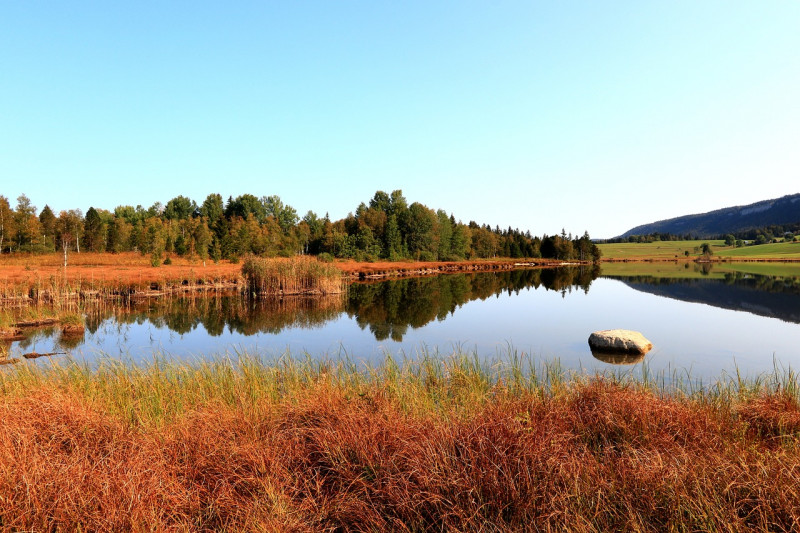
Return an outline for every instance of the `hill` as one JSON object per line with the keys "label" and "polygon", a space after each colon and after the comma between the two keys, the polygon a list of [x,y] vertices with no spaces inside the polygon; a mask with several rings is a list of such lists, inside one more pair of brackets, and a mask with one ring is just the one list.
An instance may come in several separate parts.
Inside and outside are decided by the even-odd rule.
{"label": "hill", "polygon": [[725,208],[705,213],[688,215],[641,225],[627,231],[619,237],[627,237],[633,235],[647,235],[656,233],[691,236],[695,238],[706,238],[744,231],[751,229],[775,225],[790,224],[800,222],[800,194],[786,195],[781,198],[761,201],[749,205]]}

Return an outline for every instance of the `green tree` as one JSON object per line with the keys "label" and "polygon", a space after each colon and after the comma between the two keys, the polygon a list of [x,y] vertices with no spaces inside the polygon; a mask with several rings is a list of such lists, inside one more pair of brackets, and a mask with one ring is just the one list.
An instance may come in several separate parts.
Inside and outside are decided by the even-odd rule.
{"label": "green tree", "polygon": [[169,220],[184,220],[197,215],[198,210],[198,205],[192,200],[183,196],[178,196],[168,201],[164,210],[164,217]]}
{"label": "green tree", "polygon": [[324,235],[324,220],[319,218],[313,211],[309,210],[303,218],[303,222],[308,226],[308,237],[306,249],[306,253],[317,254],[321,252],[323,233]]}
{"label": "green tree", "polygon": [[4,196],[0,196],[0,253],[2,253],[5,246],[9,245],[9,241],[16,235],[16,228],[14,214],[10,206],[8,199]]}
{"label": "green tree", "polygon": [[209,228],[213,228],[217,221],[223,216],[225,211],[221,194],[213,193],[208,195],[199,209],[199,214],[202,216],[207,217]]}
{"label": "green tree", "polygon": [[150,217],[145,222],[144,232],[145,236],[145,248],[142,249],[142,253],[149,253],[151,257],[151,266],[157,266],[161,264],[166,247],[167,232],[162,221],[159,217]]}
{"label": "green tree", "polygon": [[388,219],[385,230],[385,257],[393,261],[401,258],[402,250],[402,240],[396,216],[393,214],[388,217]]}
{"label": "green tree", "polygon": [[299,218],[295,209],[288,205],[284,204],[278,195],[271,196],[262,198],[262,202],[265,215],[274,217],[284,234],[288,234],[292,227],[298,222]]}
{"label": "green tree", "polygon": [[126,251],[131,249],[131,236],[133,225],[124,218],[115,216],[108,227],[107,250],[116,253]]}
{"label": "green tree", "polygon": [[409,251],[415,258],[428,257],[433,256],[435,261],[437,250],[437,237],[436,232],[438,220],[435,212],[419,203],[415,202],[408,208],[408,219],[406,229],[406,239]]}
{"label": "green tree", "polygon": [[241,217],[244,221],[251,214],[255,217],[258,222],[262,222],[266,217],[266,209],[263,203],[256,196],[249,194],[239,195],[235,200],[230,200],[224,214],[230,219],[235,216]]}
{"label": "green tree", "polygon": [[36,215],[36,207],[32,205],[30,200],[24,193],[17,198],[17,204],[14,215],[16,230],[16,239],[17,248],[21,249],[22,247],[29,248],[40,238],[41,234],[39,218]]}
{"label": "green tree", "polygon": [[44,248],[51,250],[55,249],[56,237],[56,225],[57,219],[49,205],[45,205],[40,214],[39,218]]}
{"label": "green tree", "polygon": [[104,251],[106,242],[107,228],[99,212],[94,207],[90,207],[87,211],[84,221],[84,242],[85,246],[89,251],[98,252]]}
{"label": "green tree", "polygon": [[460,223],[456,224],[451,216],[451,224],[453,228],[451,237],[450,250],[451,255],[456,259],[464,259],[468,256],[471,240],[471,230],[465,225]]}
{"label": "green tree", "polygon": [[452,258],[451,248],[453,229],[450,219],[444,210],[439,209],[436,213],[438,220],[438,258],[441,260],[451,260]]}

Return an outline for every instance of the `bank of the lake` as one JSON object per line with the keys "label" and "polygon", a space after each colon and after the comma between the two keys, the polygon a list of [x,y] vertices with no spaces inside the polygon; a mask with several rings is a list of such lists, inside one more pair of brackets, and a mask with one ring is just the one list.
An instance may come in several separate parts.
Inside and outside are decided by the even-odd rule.
{"label": "bank of the lake", "polygon": [[[189,293],[211,294],[228,291],[244,290],[245,282],[242,272],[242,263],[224,260],[216,262],[170,256],[170,263],[154,267],[147,256],[130,252],[117,254],[105,253],[70,254],[67,267],[63,267],[63,256],[56,254],[20,254],[0,256],[0,304],[7,306],[18,306],[59,303],[65,301],[129,298],[142,299]],[[489,260],[428,262],[412,261],[382,262],[359,262],[348,260],[335,260],[330,264],[339,269],[346,280],[375,279],[432,275],[450,272],[502,271],[528,267],[552,267],[567,264],[589,264],[585,262],[569,262],[547,259],[494,259]],[[291,258],[270,258],[275,262],[291,261]]]}
{"label": "bank of the lake", "polygon": [[554,366],[539,367],[510,353],[504,364],[483,363],[469,353],[407,362],[388,359],[369,369],[346,360],[316,360],[288,356],[274,362],[243,355],[188,365],[163,359],[136,366],[108,359],[96,369],[66,360],[47,368],[26,363],[0,372],[0,523],[5,530],[266,530],[271,531],[374,530],[608,531],[619,530],[791,531],[800,527],[800,415],[797,376],[786,372],[744,382],[728,379],[694,394],[690,389],[664,390],[655,382],[634,382],[618,376],[568,375]]}

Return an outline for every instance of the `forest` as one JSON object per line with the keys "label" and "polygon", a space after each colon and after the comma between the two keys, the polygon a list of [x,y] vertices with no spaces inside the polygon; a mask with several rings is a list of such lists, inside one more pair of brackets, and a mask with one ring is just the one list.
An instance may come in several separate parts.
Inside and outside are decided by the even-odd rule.
{"label": "forest", "polygon": [[586,231],[581,237],[567,234],[532,236],[530,231],[479,224],[473,221],[466,224],[441,209],[434,210],[418,202],[409,204],[399,189],[389,193],[378,191],[368,203],[362,203],[344,219],[333,221],[310,210],[301,218],[293,207],[284,203],[279,196],[258,196],[246,194],[224,200],[220,194],[209,194],[200,205],[186,196],[177,196],[164,204],[157,202],[148,208],[119,205],[112,211],[92,206],[84,213],[79,209],[64,210],[56,214],[47,204],[39,211],[23,193],[13,208],[7,197],[0,195],[0,253],[42,253],[63,252],[66,260],[68,253],[85,251],[118,253],[134,251],[150,257],[153,266],[160,265],[172,255],[214,260],[236,260],[250,254],[267,257],[309,254],[328,260],[346,258],[362,261],[390,260],[445,261],[502,257],[597,261],[601,253]]}

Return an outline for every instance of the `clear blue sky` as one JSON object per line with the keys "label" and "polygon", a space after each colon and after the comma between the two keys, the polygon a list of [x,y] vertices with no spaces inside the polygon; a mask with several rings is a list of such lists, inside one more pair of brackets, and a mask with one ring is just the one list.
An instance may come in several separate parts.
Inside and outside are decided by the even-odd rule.
{"label": "clear blue sky", "polygon": [[610,238],[640,223],[800,192],[800,1],[522,2],[380,2],[372,1],[213,2],[3,2],[0,6],[0,192],[14,203],[25,192],[40,209],[47,203],[55,210],[141,204],[145,207],[181,194],[202,202],[208,193],[278,195],[302,214],[310,209],[340,219],[379,190],[402,189],[407,199],[452,212],[458,218],[552,234],[562,230]]}

